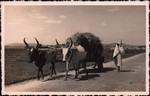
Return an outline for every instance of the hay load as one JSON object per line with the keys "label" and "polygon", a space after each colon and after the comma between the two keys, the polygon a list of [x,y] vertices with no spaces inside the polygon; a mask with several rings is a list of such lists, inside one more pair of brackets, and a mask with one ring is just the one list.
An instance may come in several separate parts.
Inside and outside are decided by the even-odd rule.
{"label": "hay load", "polygon": [[[99,63],[101,63],[105,60],[103,60],[104,58],[102,57],[103,47],[103,46],[100,39],[96,36],[91,33],[78,33],[80,32],[77,33],[68,38],[67,38],[66,42],[68,43],[66,44],[70,43],[70,42],[69,38],[71,38],[76,46],[77,45],[79,44],[84,47],[87,52],[87,61]],[[99,65],[97,66],[102,68],[103,67],[102,64],[98,64]]]}

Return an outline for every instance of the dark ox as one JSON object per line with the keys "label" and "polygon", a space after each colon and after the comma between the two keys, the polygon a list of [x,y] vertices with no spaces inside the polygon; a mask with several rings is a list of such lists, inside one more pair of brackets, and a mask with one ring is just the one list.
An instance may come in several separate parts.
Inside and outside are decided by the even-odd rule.
{"label": "dark ox", "polygon": [[67,80],[67,77],[69,69],[69,65],[72,64],[73,64],[75,71],[75,78],[78,78],[79,72],[80,64],[82,64],[82,66],[84,69],[85,71],[86,69],[86,75],[88,75],[86,68],[86,62],[85,61],[87,53],[84,48],[80,45],[75,45],[77,46],[74,45],[72,39],[70,38],[71,43],[70,43],[69,47],[63,48],[65,47],[60,46],[60,45],[56,39],[57,46],[58,44],[62,49],[63,58],[63,62],[66,62],[66,73],[65,80]]}
{"label": "dark ox", "polygon": [[51,72],[51,76],[52,76],[54,71],[55,75],[56,75],[55,67],[56,57],[56,51],[50,51],[50,48],[45,48],[47,49],[43,48],[42,49],[41,43],[40,45],[38,41],[35,37],[35,39],[37,43],[38,44],[34,47],[30,47],[29,44],[25,41],[25,37],[24,40],[24,42],[26,46],[26,47],[29,51],[29,63],[35,62],[35,64],[38,68],[38,72],[37,77],[38,81],[40,78],[40,72],[42,76],[42,79],[44,79],[43,71],[43,67],[46,63],[50,63],[53,65],[49,68],[52,69]]}

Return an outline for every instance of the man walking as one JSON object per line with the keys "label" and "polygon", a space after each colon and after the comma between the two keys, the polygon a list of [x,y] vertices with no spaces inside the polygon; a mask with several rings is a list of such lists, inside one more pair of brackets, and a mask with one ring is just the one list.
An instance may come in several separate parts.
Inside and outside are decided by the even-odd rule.
{"label": "man walking", "polygon": [[118,72],[120,72],[120,68],[122,65],[122,55],[124,52],[124,50],[122,46],[122,40],[120,44],[120,42],[117,42],[117,43],[114,50],[113,57],[115,65],[117,66]]}

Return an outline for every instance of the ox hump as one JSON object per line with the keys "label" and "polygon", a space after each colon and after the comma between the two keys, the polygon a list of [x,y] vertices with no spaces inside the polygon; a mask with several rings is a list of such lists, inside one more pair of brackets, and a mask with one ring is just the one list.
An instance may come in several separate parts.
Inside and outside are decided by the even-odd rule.
{"label": "ox hump", "polygon": [[79,52],[85,52],[85,49],[80,45],[79,45],[76,47]]}

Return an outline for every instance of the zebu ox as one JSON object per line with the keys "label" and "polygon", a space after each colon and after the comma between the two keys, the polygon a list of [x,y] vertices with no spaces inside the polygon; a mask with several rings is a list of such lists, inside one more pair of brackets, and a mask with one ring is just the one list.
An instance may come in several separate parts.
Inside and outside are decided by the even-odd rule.
{"label": "zebu ox", "polygon": [[44,47],[43,49],[40,43],[39,45],[39,41],[35,38],[35,39],[37,43],[38,44],[34,47],[30,47],[29,44],[25,41],[25,37],[24,40],[23,39],[25,46],[26,44],[26,47],[29,51],[28,50],[29,54],[29,63],[35,62],[35,64],[38,68],[38,72],[37,77],[38,81],[40,78],[40,72],[42,76],[42,79],[44,79],[43,71],[43,67],[45,64],[46,63],[50,63],[53,65],[49,68],[51,69],[52,68],[51,72],[51,76],[52,76],[54,71],[55,75],[56,75],[55,67],[56,57],[56,53],[57,55],[56,51],[52,51],[52,52],[48,50],[51,48],[47,48],[45,51]]}
{"label": "zebu ox", "polygon": [[62,49],[63,58],[63,62],[66,62],[66,73],[65,80],[67,80],[67,77],[69,69],[69,65],[72,64],[73,64],[75,71],[75,78],[78,78],[79,72],[80,64],[82,64],[82,66],[86,72],[86,75],[88,75],[86,68],[86,62],[85,61],[87,53],[84,48],[80,45],[75,46],[73,43],[72,39],[70,37],[71,45],[70,43],[69,47],[65,48],[61,46],[60,45],[56,39],[57,46],[58,44]]}

